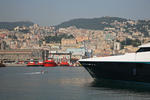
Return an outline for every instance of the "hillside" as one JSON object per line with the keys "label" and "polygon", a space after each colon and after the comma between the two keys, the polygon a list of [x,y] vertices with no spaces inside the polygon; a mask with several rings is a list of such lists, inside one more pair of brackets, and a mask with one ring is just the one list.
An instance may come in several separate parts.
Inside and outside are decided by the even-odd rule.
{"label": "hillside", "polygon": [[122,32],[131,34],[135,32],[141,32],[145,36],[149,36],[150,34],[150,20],[131,20],[123,18],[115,17],[102,17],[100,18],[85,19],[81,18],[83,19],[75,19],[68,21],[62,23],[56,26],[57,30],[59,28],[64,28],[72,26],[75,26],[77,28],[87,29],[96,30],[104,30],[106,28],[113,28],[117,30],[119,30],[123,29],[125,31],[122,31]]}
{"label": "hillside", "polygon": [[84,18],[79,19],[75,19],[68,21],[62,23],[56,26],[58,28],[65,28],[71,26],[76,26],[78,28],[88,29],[97,30],[102,30],[106,27],[114,27],[110,24],[114,22],[114,21],[123,22],[127,21],[127,19],[116,17],[102,17],[100,18],[99,18],[84,19]]}
{"label": "hillside", "polygon": [[17,22],[0,22],[0,29],[4,29],[13,30],[15,27],[20,26],[30,26],[34,24],[33,22],[25,21],[19,21]]}

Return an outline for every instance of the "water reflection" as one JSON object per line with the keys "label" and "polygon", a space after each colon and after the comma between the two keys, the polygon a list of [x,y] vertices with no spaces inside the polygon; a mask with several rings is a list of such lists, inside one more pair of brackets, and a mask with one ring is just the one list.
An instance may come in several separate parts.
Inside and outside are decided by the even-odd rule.
{"label": "water reflection", "polygon": [[150,94],[150,83],[138,82],[134,82],[124,81],[110,80],[103,79],[99,80],[94,80],[91,84],[90,86],[99,89],[97,88],[102,88],[114,90],[120,90],[121,92],[121,90],[125,91],[136,92],[146,93]]}

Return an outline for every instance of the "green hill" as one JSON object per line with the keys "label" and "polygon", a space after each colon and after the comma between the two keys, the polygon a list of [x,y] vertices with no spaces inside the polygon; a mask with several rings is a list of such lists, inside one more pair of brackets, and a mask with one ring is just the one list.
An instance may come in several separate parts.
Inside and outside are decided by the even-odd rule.
{"label": "green hill", "polygon": [[13,30],[15,27],[20,26],[31,26],[35,23],[28,21],[20,21],[16,22],[0,22],[0,29],[4,29]]}
{"label": "green hill", "polygon": [[140,32],[146,36],[150,36],[150,20],[131,20],[123,18],[115,17],[102,17],[100,18],[94,18],[88,19],[88,18],[86,19],[82,18],[78,19],[74,19],[69,21],[64,22],[56,26],[56,29],[70,27],[70,26],[74,26],[78,28],[86,29],[97,30],[104,30],[105,27],[114,28],[117,30],[124,29],[124,31],[122,31],[122,32],[131,34],[135,32]]}
{"label": "green hill", "polygon": [[89,18],[86,19],[82,18],[78,19],[74,19],[69,21],[64,22],[56,26],[56,28],[65,28],[71,26],[76,26],[78,28],[88,29],[97,30],[102,30],[106,27],[114,27],[109,23],[112,23],[117,20],[118,22],[122,22],[127,21],[127,19],[116,17],[102,17],[100,18],[93,18],[89,19],[91,18],[87,19]]}

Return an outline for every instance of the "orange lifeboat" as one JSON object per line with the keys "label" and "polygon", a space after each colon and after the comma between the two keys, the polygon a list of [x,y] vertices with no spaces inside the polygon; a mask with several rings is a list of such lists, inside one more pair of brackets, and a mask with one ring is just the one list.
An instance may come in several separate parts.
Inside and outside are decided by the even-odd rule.
{"label": "orange lifeboat", "polygon": [[57,66],[57,65],[53,59],[51,58],[47,58],[49,59],[44,62],[44,67],[53,67]]}

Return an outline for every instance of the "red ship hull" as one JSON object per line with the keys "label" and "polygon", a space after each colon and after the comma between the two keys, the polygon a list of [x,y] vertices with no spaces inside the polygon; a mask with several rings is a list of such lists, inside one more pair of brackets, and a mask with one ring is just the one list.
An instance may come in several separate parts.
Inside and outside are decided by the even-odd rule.
{"label": "red ship hull", "polygon": [[37,64],[34,62],[30,62],[26,65],[32,67],[39,66],[43,66],[45,64],[41,63],[37,63]]}
{"label": "red ship hull", "polygon": [[57,66],[57,65],[54,60],[46,60],[44,63],[44,67],[53,67]]}
{"label": "red ship hull", "polygon": [[38,62],[37,66],[44,66],[44,63],[42,62],[38,63],[40,62]]}
{"label": "red ship hull", "polygon": [[70,66],[68,62],[67,61],[66,57],[63,57],[61,61],[60,66]]}
{"label": "red ship hull", "polygon": [[60,66],[70,66],[68,62],[62,62],[61,61]]}
{"label": "red ship hull", "polygon": [[55,63],[46,63],[45,62],[44,67],[54,67],[58,65]]}
{"label": "red ship hull", "polygon": [[32,63],[29,62],[27,65],[28,66],[37,66],[34,62]]}

